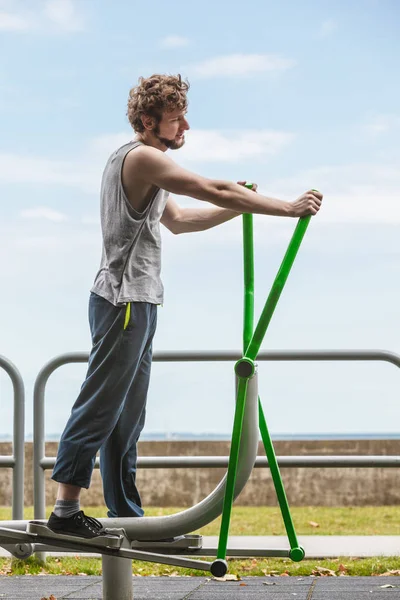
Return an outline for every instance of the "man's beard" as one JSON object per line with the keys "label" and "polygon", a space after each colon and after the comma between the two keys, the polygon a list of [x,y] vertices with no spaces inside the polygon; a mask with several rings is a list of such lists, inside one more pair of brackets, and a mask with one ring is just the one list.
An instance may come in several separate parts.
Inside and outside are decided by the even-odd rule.
{"label": "man's beard", "polygon": [[184,137],[178,142],[174,139],[170,139],[162,137],[159,134],[159,127],[157,124],[153,131],[154,134],[160,142],[166,146],[169,149],[173,150],[181,148],[184,145],[185,141]]}

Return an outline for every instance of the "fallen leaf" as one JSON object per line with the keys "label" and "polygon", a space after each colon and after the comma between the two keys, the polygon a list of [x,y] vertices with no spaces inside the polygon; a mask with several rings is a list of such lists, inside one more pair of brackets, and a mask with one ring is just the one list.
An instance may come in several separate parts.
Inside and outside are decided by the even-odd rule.
{"label": "fallen leaf", "polygon": [[278,584],[275,582],[263,582],[263,585],[271,586],[276,585]]}
{"label": "fallen leaf", "polygon": [[239,587],[246,586],[248,585],[245,583],[240,583]]}
{"label": "fallen leaf", "polygon": [[316,528],[320,527],[319,523],[313,521],[309,521],[309,525],[315,528]]}
{"label": "fallen leaf", "polygon": [[380,588],[395,588],[396,586],[389,584],[384,585],[380,586]]}
{"label": "fallen leaf", "polygon": [[326,576],[337,576],[335,572],[335,571],[332,570],[327,568],[317,566],[312,572],[313,575]]}
{"label": "fallen leaf", "polygon": [[214,577],[213,579],[217,581],[240,581],[240,577],[234,574],[227,574],[227,575],[217,578],[219,577]]}

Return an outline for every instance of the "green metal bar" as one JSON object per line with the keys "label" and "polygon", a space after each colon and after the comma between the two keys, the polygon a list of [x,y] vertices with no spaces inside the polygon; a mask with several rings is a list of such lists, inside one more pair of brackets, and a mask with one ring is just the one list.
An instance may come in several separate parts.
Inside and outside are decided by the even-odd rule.
{"label": "green metal bar", "polygon": [[238,383],[237,392],[237,396],[232,437],[224,500],[218,547],[217,558],[221,559],[225,559],[226,555],[230,521],[233,501],[240,445],[248,384],[248,378],[240,378]]}
{"label": "green metal bar", "polygon": [[[245,407],[248,379],[239,379],[232,437],[226,484],[217,555],[218,559],[225,559],[226,554],[236,477],[238,460]],[[243,234],[244,288],[243,346],[243,353],[247,347],[253,334],[254,314],[254,262],[253,239],[253,214],[243,214],[242,219]],[[248,188],[252,189],[252,184],[246,184]]]}
{"label": "green metal bar", "polygon": [[254,262],[253,239],[253,214],[243,214],[242,218],[243,230],[243,252],[244,274],[244,309],[243,332],[243,354],[245,352],[250,343],[253,334],[254,320]]}
{"label": "green metal bar", "polygon": [[[299,546],[297,537],[280,471],[272,441],[267,425],[261,402],[259,397],[259,427],[282,516],[292,552],[292,558],[299,560],[304,556],[304,552]],[[245,354],[251,341],[254,316],[254,267],[253,244],[253,224],[248,215],[243,215],[244,270],[245,295],[244,308],[244,333],[243,337]],[[265,334],[266,329],[286,280],[310,220],[310,216],[305,219],[300,220],[294,233],[277,276],[279,293],[274,296],[275,303],[269,305],[270,315],[265,319],[265,308],[264,311],[264,324],[266,320],[265,330],[262,336],[261,342]]]}
{"label": "green metal bar", "polygon": [[311,216],[307,216],[299,219],[298,223],[291,239],[287,250],[280,267],[272,287],[257,325],[251,341],[245,352],[245,357],[255,360],[276,306],[281,294],[289,274],[303,238],[310,221]]}
{"label": "green metal bar", "polygon": [[273,481],[286,530],[290,545],[292,549],[299,547],[298,541],[290,511],[285,491],[271,437],[269,433],[262,406],[261,402],[259,397],[258,403],[259,411],[259,427]]}
{"label": "green metal bar", "polygon": [[[237,470],[247,391],[248,378],[238,378],[237,395],[231,444],[226,483],[217,554],[218,559],[225,559],[227,546]],[[243,214],[242,223],[244,244],[243,248],[244,270],[244,296],[243,339],[243,354],[249,343],[253,334],[254,314],[254,262],[253,239],[253,214]],[[245,187],[252,189],[252,183],[247,183]]]}
{"label": "green metal bar", "polygon": [[[254,262],[253,239],[253,220],[252,215],[246,213],[243,217],[244,260],[244,321],[243,332],[244,358],[255,360],[267,329],[309,223],[311,217],[304,217],[299,220],[271,290],[256,328],[253,335],[254,311]],[[217,555],[217,559],[224,560],[226,555],[236,476],[249,377],[239,377],[231,446],[224,499]],[[303,549],[299,547],[284,488],[272,442],[268,430],[261,403],[259,398],[260,430],[264,445],[282,514],[292,551],[291,557],[295,560],[301,560],[304,555]],[[253,184],[246,184],[250,189]]]}

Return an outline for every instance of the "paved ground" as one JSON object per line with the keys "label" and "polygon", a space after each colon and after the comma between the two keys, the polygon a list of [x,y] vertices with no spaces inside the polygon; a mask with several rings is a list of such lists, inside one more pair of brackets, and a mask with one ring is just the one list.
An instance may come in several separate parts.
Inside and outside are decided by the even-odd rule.
{"label": "paved ground", "polygon": [[[217,581],[209,577],[200,576],[187,578],[169,577],[133,577],[134,600],[235,600],[242,598],[253,600],[359,600],[368,598],[400,600],[400,577],[281,577],[245,578],[240,581]],[[76,599],[83,600],[102,600],[102,577],[86,576],[2,576],[0,580],[0,600],[46,600],[53,596],[52,600]],[[400,552],[400,536],[300,536],[299,541],[306,549],[307,557],[358,556],[398,556]],[[287,548],[287,540],[283,537],[230,537],[230,547],[258,548],[261,553],[263,548]],[[203,538],[204,547],[215,547],[217,538]],[[115,598],[106,600],[123,600],[116,591]],[[6,555],[4,550],[0,555]]]}
{"label": "paved ground", "polygon": [[[219,582],[205,577],[180,578],[176,577],[134,577],[133,582],[134,600],[236,600],[240,599],[257,600],[363,600],[400,599],[400,577],[322,577],[318,578],[306,577],[302,578],[282,577],[245,578],[240,581]],[[12,577],[0,577],[0,598],[6,600],[37,600],[48,599],[52,596],[58,600],[102,600],[102,591],[101,578],[92,576],[17,576]],[[116,593],[115,598],[107,600],[124,600]]]}

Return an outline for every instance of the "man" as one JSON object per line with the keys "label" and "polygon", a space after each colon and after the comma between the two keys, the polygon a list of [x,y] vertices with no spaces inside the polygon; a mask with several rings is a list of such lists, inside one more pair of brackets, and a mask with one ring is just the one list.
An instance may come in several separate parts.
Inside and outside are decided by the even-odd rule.
{"label": "man", "polygon": [[[47,525],[55,532],[86,537],[96,537],[105,533],[100,523],[79,510],[80,489],[89,487],[96,454],[100,448],[100,465],[109,517],[139,517],[143,515],[140,498],[135,482],[137,457],[136,446],[145,421],[145,411],[152,356],[152,341],[156,328],[157,306],[163,302],[163,289],[160,277],[160,221],[174,234],[205,230],[225,222],[243,213],[296,217],[316,214],[321,207],[322,193],[309,191],[291,203],[263,196],[236,183],[208,179],[181,168],[166,153],[167,149],[176,150],[183,146],[189,125],[186,117],[188,84],[178,76],[154,75],[146,79],[142,78],[130,92],[127,115],[136,135],[135,139],[115,151],[108,160],[103,174],[101,190],[101,217],[103,240],[103,250],[100,268],[96,276],[89,301],[89,318],[93,345],[89,360],[88,372],[61,439],[52,478],[59,483],[57,502]],[[170,192],[208,202],[213,206],[194,208],[182,208],[169,196]]]}

